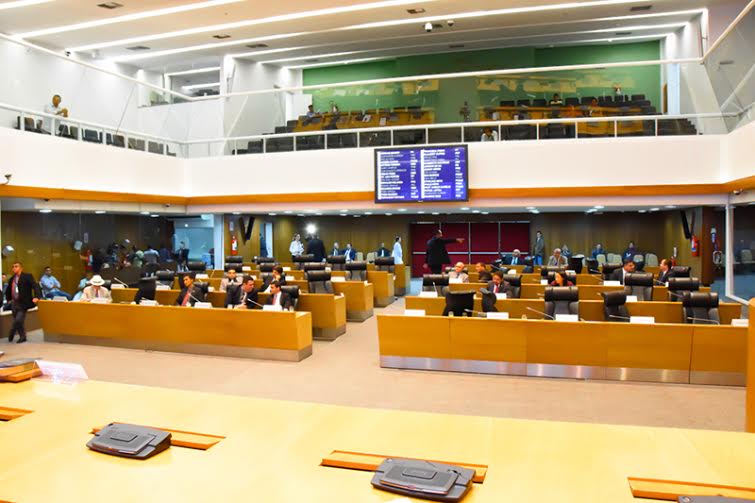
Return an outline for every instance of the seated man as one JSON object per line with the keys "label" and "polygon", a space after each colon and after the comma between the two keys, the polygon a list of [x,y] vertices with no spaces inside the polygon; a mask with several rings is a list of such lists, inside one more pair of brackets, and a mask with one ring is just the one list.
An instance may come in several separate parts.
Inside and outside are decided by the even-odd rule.
{"label": "seated man", "polygon": [[241,285],[241,278],[239,278],[235,269],[229,269],[225,277],[221,281],[219,289],[223,292],[227,291],[227,287],[230,285]]}
{"label": "seated man", "polygon": [[56,277],[52,275],[51,266],[46,266],[43,271],[43,275],[41,277],[39,282],[42,292],[43,298],[48,299],[52,299],[57,296],[65,297],[68,301],[72,300],[72,296],[66,292],[62,291],[60,282]]}
{"label": "seated man", "polygon": [[607,252],[606,251],[603,247],[601,243],[597,243],[594,249],[592,250],[591,255],[593,259],[597,259],[597,256],[603,254],[601,255],[607,256]]}
{"label": "seated man", "polygon": [[549,102],[549,106],[563,106],[563,101],[558,93],[554,93],[553,97],[552,98]]}
{"label": "seated man", "polygon": [[672,275],[670,270],[671,266],[671,261],[665,258],[660,261],[659,268],[659,272],[657,281],[660,283],[667,284],[669,279]]}
{"label": "seated man", "polygon": [[570,286],[574,286],[574,284],[566,278],[566,275],[556,271],[555,276],[553,281],[549,283],[549,286],[559,287]]}
{"label": "seated man", "polygon": [[507,265],[519,265],[524,264],[524,260],[519,249],[514,249],[512,255],[506,259],[504,263]]}
{"label": "seated man", "polygon": [[485,127],[481,136],[480,141],[483,142],[494,141],[498,141],[498,135],[497,131],[495,131],[490,127]]}
{"label": "seated man", "polygon": [[549,259],[547,263],[548,266],[565,267],[568,263],[567,257],[563,256],[560,247],[553,250],[553,255]]}
{"label": "seated man", "polygon": [[200,287],[194,284],[194,273],[190,273],[183,276],[183,287],[178,296],[175,304],[179,306],[194,306],[196,302],[205,302],[204,293]]}
{"label": "seated man", "polygon": [[391,256],[391,252],[385,247],[385,243],[381,241],[379,249],[376,252],[376,257],[380,258],[383,257],[389,257]]}
{"label": "seated man", "polygon": [[277,281],[283,287],[286,283],[284,272],[282,266],[278,265],[273,268],[272,276],[265,278],[262,289],[266,293],[270,293],[270,286],[272,282]]}
{"label": "seated man", "polygon": [[634,241],[630,241],[627,247],[622,254],[623,261],[632,260],[634,259],[635,255],[639,254],[639,252],[635,245]]}
{"label": "seated man", "polygon": [[292,310],[292,302],[290,296],[286,293],[281,291],[281,285],[278,281],[273,281],[270,286],[270,295],[267,300],[266,305],[279,306],[284,310]]}
{"label": "seated man", "polygon": [[623,286],[624,282],[624,279],[627,273],[634,273],[636,265],[633,260],[626,260],[624,264],[623,268],[615,270],[611,275],[611,280],[615,281],[619,281]]}
{"label": "seated man", "polygon": [[492,277],[491,273],[487,271],[485,266],[482,262],[478,262],[475,266],[475,269],[478,274],[479,280],[477,281],[486,283],[492,281]]}
{"label": "seated man", "polygon": [[464,264],[461,262],[457,262],[454,266],[453,270],[449,274],[449,280],[454,279],[460,280],[461,283],[468,283],[469,279],[468,275],[464,270]]}
{"label": "seated man", "polygon": [[259,290],[255,286],[255,279],[251,276],[245,275],[239,287],[227,290],[224,305],[225,307],[232,306],[237,309],[254,309],[258,307],[258,296]]}
{"label": "seated man", "polygon": [[347,243],[346,246],[347,247],[343,250],[343,254],[346,258],[346,262],[351,262],[356,260],[356,250],[352,247],[351,243]]}
{"label": "seated man", "polygon": [[112,299],[110,291],[104,287],[105,282],[100,275],[94,275],[90,282],[90,286],[85,287],[80,300],[84,302],[89,302],[95,299],[105,299],[108,303],[112,302]]}
{"label": "seated man", "polygon": [[494,294],[503,293],[507,293],[510,287],[503,279],[503,273],[499,271],[495,271],[492,276],[492,280],[488,282],[487,290]]}

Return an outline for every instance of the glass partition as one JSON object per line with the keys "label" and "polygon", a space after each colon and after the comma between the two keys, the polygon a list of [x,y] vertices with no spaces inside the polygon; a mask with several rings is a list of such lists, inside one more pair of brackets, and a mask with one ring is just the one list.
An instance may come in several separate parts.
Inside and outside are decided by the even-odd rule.
{"label": "glass partition", "polygon": [[733,277],[733,294],[741,299],[748,300],[755,296],[755,203],[733,206],[733,221],[734,225],[733,240],[733,254],[734,258]]}

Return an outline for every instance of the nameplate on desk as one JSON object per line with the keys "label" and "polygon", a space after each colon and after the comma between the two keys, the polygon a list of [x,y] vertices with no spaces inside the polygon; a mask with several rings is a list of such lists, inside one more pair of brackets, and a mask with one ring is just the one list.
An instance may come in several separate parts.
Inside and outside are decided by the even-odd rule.
{"label": "nameplate on desk", "polygon": [[540,282],[541,285],[548,285],[549,283],[547,279],[541,279]]}
{"label": "nameplate on desk", "polygon": [[242,270],[243,272],[247,272],[252,270],[251,266],[242,266]]}
{"label": "nameplate on desk", "polygon": [[209,279],[209,277],[207,274],[201,273],[202,274],[197,274],[195,275],[195,279],[199,280],[204,279]]}
{"label": "nameplate on desk", "polygon": [[485,314],[487,314],[487,318],[490,319],[501,319],[508,320],[509,318],[509,313],[507,312],[489,312]]}
{"label": "nameplate on desk", "polygon": [[575,270],[566,270],[565,273],[570,275],[575,274],[577,274]]}
{"label": "nameplate on desk", "polygon": [[66,297],[62,296],[54,296],[52,300],[56,302],[67,302],[68,300]]}
{"label": "nameplate on desk", "polygon": [[370,284],[368,280],[365,280],[363,283],[366,285],[369,285]]}
{"label": "nameplate on desk", "polygon": [[655,322],[655,318],[651,316],[630,316],[630,323],[641,324],[654,324]]}
{"label": "nameplate on desk", "polygon": [[286,275],[285,278],[286,281],[295,281],[296,279],[295,277],[290,275]]}
{"label": "nameplate on desk", "polygon": [[507,298],[507,294],[505,293],[496,293],[495,296],[496,296],[496,300],[506,300]]}
{"label": "nameplate on desk", "polygon": [[404,314],[406,316],[413,316],[418,317],[427,315],[426,314],[426,310],[420,309],[405,309]]}
{"label": "nameplate on desk", "polygon": [[337,276],[335,277],[331,277],[331,282],[335,283],[336,282],[345,282],[346,280],[346,278],[341,276]]}
{"label": "nameplate on desk", "polygon": [[105,304],[109,303],[109,300],[105,298],[92,298],[90,302],[94,304]]}
{"label": "nameplate on desk", "polygon": [[111,284],[111,290],[125,289],[126,287],[125,285],[116,283],[112,283],[114,284]]}
{"label": "nameplate on desk", "polygon": [[283,310],[281,305],[264,305],[262,309],[264,310],[262,311],[282,312],[282,310]]}
{"label": "nameplate on desk", "polygon": [[170,286],[162,284],[158,284],[157,286],[156,284],[156,290],[169,290],[171,289]]}
{"label": "nameplate on desk", "polygon": [[419,297],[430,298],[435,298],[439,297],[437,291],[423,291],[419,293]]}
{"label": "nameplate on desk", "polygon": [[749,320],[746,318],[743,319],[741,318],[737,319],[732,319],[732,326],[747,327],[749,326]]}
{"label": "nameplate on desk", "polygon": [[214,292],[215,290],[215,288],[211,286],[208,286],[208,292]]}
{"label": "nameplate on desk", "polygon": [[555,321],[572,322],[578,322],[579,320],[579,316],[575,314],[556,314],[555,317]]}
{"label": "nameplate on desk", "polygon": [[638,299],[636,295],[627,295],[626,300],[626,302],[638,302]]}
{"label": "nameplate on desk", "polygon": [[462,279],[460,278],[449,278],[448,282],[450,283],[448,284],[459,284],[463,283]]}
{"label": "nameplate on desk", "polygon": [[157,306],[158,304],[156,300],[144,299],[143,298],[140,302],[140,305],[145,306]]}
{"label": "nameplate on desk", "polygon": [[291,267],[284,267],[282,268],[284,272],[286,272],[291,271]]}
{"label": "nameplate on desk", "polygon": [[204,309],[210,309],[212,308],[212,304],[209,302],[196,302],[193,307],[195,308]]}
{"label": "nameplate on desk", "polygon": [[614,280],[607,280],[603,281],[603,286],[622,286],[620,281]]}

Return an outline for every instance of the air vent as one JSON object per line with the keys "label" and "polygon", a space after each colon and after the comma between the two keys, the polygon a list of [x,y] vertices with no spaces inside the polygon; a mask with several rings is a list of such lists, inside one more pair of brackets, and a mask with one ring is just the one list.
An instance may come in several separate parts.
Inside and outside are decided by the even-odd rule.
{"label": "air vent", "polygon": [[115,2],[107,2],[103,3],[97,4],[98,7],[111,10],[123,7],[123,5]]}
{"label": "air vent", "polygon": [[723,60],[719,62],[719,66],[725,66],[734,64],[734,60]]}
{"label": "air vent", "polygon": [[246,45],[246,47],[252,49],[265,48],[270,47],[266,44],[262,43],[256,43],[254,44],[250,44]]}
{"label": "air vent", "polygon": [[456,49],[463,48],[466,46],[463,44],[453,44],[449,45],[450,50],[451,49]]}
{"label": "air vent", "polygon": [[632,34],[632,32],[630,31],[626,31],[622,32],[615,32],[615,35],[618,36],[627,36]]}
{"label": "air vent", "polygon": [[150,50],[150,47],[140,45],[138,46],[127,47],[126,49],[132,51],[141,51]]}
{"label": "air vent", "polygon": [[648,11],[652,9],[652,5],[643,5],[639,6],[634,6],[630,8],[630,12],[635,12]]}
{"label": "air vent", "polygon": [[217,35],[213,35],[212,38],[219,39],[219,40],[231,38],[231,36],[227,34],[215,34]]}
{"label": "air vent", "polygon": [[412,15],[414,15],[421,14],[426,12],[424,8],[414,8],[410,9],[407,9],[407,12]]}

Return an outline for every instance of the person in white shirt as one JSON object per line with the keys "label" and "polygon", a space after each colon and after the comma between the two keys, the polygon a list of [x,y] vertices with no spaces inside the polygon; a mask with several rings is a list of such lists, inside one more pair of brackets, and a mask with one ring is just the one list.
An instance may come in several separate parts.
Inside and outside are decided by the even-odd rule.
{"label": "person in white shirt", "polygon": [[90,282],[90,286],[85,287],[80,300],[84,302],[90,302],[94,299],[105,299],[108,303],[112,302],[112,299],[110,291],[104,287],[105,282],[100,275],[94,275]]}
{"label": "person in white shirt", "polygon": [[464,265],[462,262],[458,262],[454,265],[454,269],[449,273],[449,279],[456,279],[463,283],[468,283],[469,279],[468,275],[464,270]]}
{"label": "person in white shirt", "polygon": [[226,292],[229,285],[242,285],[242,280],[238,277],[236,269],[229,269],[227,273],[226,272],[226,277],[221,280],[220,287],[220,291]]}
{"label": "person in white shirt", "polygon": [[301,241],[301,238],[299,234],[293,236],[289,249],[292,258],[304,254],[304,247]]}
{"label": "person in white shirt", "polygon": [[498,135],[497,131],[492,130],[492,128],[488,127],[483,128],[483,133],[480,140],[482,142],[494,141],[498,141]]}
{"label": "person in white shirt", "polygon": [[396,236],[395,241],[392,252],[392,256],[394,259],[394,264],[403,264],[403,253],[401,245],[401,236]]}
{"label": "person in white shirt", "polygon": [[[51,103],[48,103],[44,108],[44,112],[47,114],[59,116],[66,118],[68,117],[68,109],[60,107],[62,99],[60,95],[57,94],[52,97]],[[43,130],[47,133],[55,135],[57,132],[58,121],[50,117],[45,117],[43,120]]]}

